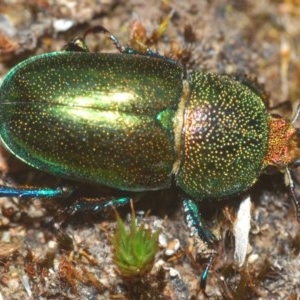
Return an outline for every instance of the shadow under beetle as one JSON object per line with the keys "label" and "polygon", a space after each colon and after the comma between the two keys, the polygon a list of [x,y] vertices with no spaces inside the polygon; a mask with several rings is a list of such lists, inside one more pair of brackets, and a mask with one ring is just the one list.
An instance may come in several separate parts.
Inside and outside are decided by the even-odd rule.
{"label": "shadow under beetle", "polygon": [[[74,40],[62,51],[38,55],[21,62],[6,75],[0,88],[0,136],[3,144],[16,156],[31,166],[56,175],[82,181],[101,184],[127,191],[144,191],[170,188],[172,181],[182,190],[183,205],[189,227],[211,250],[217,239],[204,224],[195,202],[207,199],[217,199],[241,193],[250,189],[267,166],[274,166],[285,173],[291,196],[296,207],[298,222],[300,218],[300,206],[295,194],[294,185],[290,170],[299,165],[300,151],[300,131],[293,125],[299,113],[290,121],[268,113],[260,95],[249,87],[228,77],[199,71],[187,72],[176,61],[148,50],[144,53],[140,53],[131,48],[121,46],[116,38],[100,25],[91,31],[106,33],[122,54],[90,53],[83,39]],[[39,197],[68,196],[73,190],[69,188],[14,188],[0,185],[0,196]],[[89,207],[77,204],[75,210],[98,209],[128,203],[127,197],[101,203],[94,204]],[[201,276],[201,288],[205,289],[208,273],[213,261],[214,253],[212,249],[208,263]]]}

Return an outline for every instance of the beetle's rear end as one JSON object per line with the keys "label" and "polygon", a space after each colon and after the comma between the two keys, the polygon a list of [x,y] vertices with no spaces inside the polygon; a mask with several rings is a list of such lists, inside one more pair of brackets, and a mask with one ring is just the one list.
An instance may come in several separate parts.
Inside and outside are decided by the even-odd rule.
{"label": "beetle's rear end", "polygon": [[182,69],[176,65],[160,60],[145,57],[108,54],[58,52],[38,56],[19,64],[6,77],[0,88],[1,107],[0,112],[0,133],[2,141],[13,153],[28,164],[48,172],[75,179],[99,183],[121,189],[135,191],[157,189],[167,187],[171,184],[172,167],[175,159],[174,146],[173,119],[182,91]]}

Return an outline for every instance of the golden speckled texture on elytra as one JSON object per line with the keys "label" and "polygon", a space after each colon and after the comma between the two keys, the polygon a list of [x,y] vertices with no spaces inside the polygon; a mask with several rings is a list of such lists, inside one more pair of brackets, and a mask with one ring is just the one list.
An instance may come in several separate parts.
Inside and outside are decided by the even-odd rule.
{"label": "golden speckled texture on elytra", "polygon": [[147,57],[116,54],[103,54],[72,52],[55,52],[34,57],[19,64],[7,75],[0,89],[0,133],[2,141],[14,154],[27,163],[37,168],[62,176],[99,183],[125,190],[148,190],[168,187],[171,183],[171,174],[175,156],[174,147],[173,119],[182,91],[182,69],[174,63]]}
{"label": "golden speckled texture on elytra", "polygon": [[221,76],[199,72],[194,72],[189,75],[190,89],[190,100],[186,102],[183,133],[183,149],[181,166],[176,178],[178,185],[188,194],[196,198],[212,198],[221,197],[241,192],[252,186],[262,170],[264,156],[266,152],[269,132],[268,123],[269,116],[261,99],[247,87],[225,76]]}

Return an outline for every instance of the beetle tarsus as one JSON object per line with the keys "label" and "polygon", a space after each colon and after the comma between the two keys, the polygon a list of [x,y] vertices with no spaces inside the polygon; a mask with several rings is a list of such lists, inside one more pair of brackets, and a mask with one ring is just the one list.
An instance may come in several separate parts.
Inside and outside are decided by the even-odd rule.
{"label": "beetle tarsus", "polygon": [[78,212],[88,212],[86,211],[98,212],[105,209],[110,208],[114,208],[125,205],[129,203],[131,199],[130,197],[123,197],[119,198],[115,198],[110,200],[104,201],[95,202],[83,201],[79,201],[70,207],[68,209],[69,214],[72,215]]}
{"label": "beetle tarsus", "polygon": [[204,294],[206,294],[205,292],[207,279],[209,271],[211,268],[213,264],[214,260],[214,251],[212,251],[207,264],[204,270],[201,275],[200,280],[200,284],[201,290],[202,290]]}
{"label": "beetle tarsus", "polygon": [[69,187],[65,187],[49,188],[38,188],[22,187],[18,187],[18,188],[1,185],[0,188],[0,197],[9,197],[30,198],[57,198],[55,197],[65,198],[72,194],[73,193],[73,189]]}
{"label": "beetle tarsus", "polygon": [[110,39],[119,52],[125,54],[134,55],[134,54],[143,56],[147,56],[152,58],[156,58],[168,61],[169,62],[177,64],[177,61],[172,59],[172,58],[165,56],[162,55],[157,52],[158,51],[154,52],[150,49],[148,47],[145,52],[141,52],[129,46],[123,46],[116,37],[112,33],[102,26],[98,25],[91,28],[86,31],[84,35],[83,40],[85,40],[87,36],[88,35],[92,33],[95,34],[95,33],[99,33],[103,34]]}
{"label": "beetle tarsus", "polygon": [[285,174],[286,173],[288,187],[289,189],[289,193],[295,207],[297,221],[300,223],[300,203],[295,191],[295,185],[290,171],[287,167]]}
{"label": "beetle tarsus", "polygon": [[294,187],[289,186],[291,187],[289,187],[290,191],[290,194],[294,204],[296,212],[296,217],[298,222],[300,223],[300,206],[299,199],[297,197],[295,193],[295,191]]}
{"label": "beetle tarsus", "polygon": [[209,271],[213,265],[214,257],[216,253],[213,247],[214,243],[217,242],[217,238],[215,236],[207,227],[207,226],[203,220],[197,206],[194,201],[188,199],[183,200],[183,205],[186,217],[187,224],[191,231],[191,234],[194,235],[196,234],[205,244],[210,250],[210,254],[208,260],[208,262],[204,270],[201,275],[200,280],[200,285],[201,289],[205,294],[205,289],[208,275]]}
{"label": "beetle tarsus", "polygon": [[127,53],[126,51],[127,47],[124,47],[112,33],[102,26],[100,25],[99,25],[91,28],[86,31],[83,38],[85,40],[87,36],[87,35],[91,34],[100,33],[109,38],[113,43],[120,53]]}
{"label": "beetle tarsus", "polygon": [[299,103],[295,112],[291,119],[291,124],[295,125],[295,124],[298,119],[300,112],[300,103]]}

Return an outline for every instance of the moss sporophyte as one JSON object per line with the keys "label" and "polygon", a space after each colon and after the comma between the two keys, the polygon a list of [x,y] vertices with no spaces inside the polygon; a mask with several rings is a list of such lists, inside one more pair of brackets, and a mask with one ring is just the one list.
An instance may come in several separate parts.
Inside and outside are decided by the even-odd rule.
{"label": "moss sporophyte", "polygon": [[[242,193],[250,189],[267,167],[274,166],[287,175],[287,183],[300,221],[300,211],[290,171],[299,164],[299,131],[294,125],[296,117],[291,121],[270,115],[267,110],[261,96],[251,87],[229,77],[197,71],[188,72],[177,62],[148,49],[145,53],[120,45],[117,39],[103,27],[97,27],[89,32],[102,32],[110,38],[119,50],[121,54],[90,53],[82,39],[74,40],[61,51],[34,56],[15,66],[5,77],[0,88],[0,136],[3,144],[16,156],[33,167],[62,177],[104,185],[125,191],[136,192],[171,188],[172,182],[179,187],[188,225],[211,250],[217,240],[204,224],[196,203],[208,199],[218,199]],[[139,230],[131,224],[132,233],[126,233],[119,220],[118,235],[126,249],[136,249],[138,256],[132,256],[124,252],[115,256],[124,274],[129,274],[124,264],[140,265],[140,257],[146,257],[143,243],[148,234],[142,226]],[[69,195],[74,190],[69,188],[16,188],[1,186],[0,196],[53,197]],[[89,209],[99,210],[105,207],[129,203],[129,196],[88,206]],[[205,289],[206,280],[215,253],[212,249],[208,263],[201,277],[201,288]],[[83,205],[77,204],[73,210],[88,209]],[[146,247],[155,248],[150,242]],[[141,263],[150,266],[150,261]]]}

